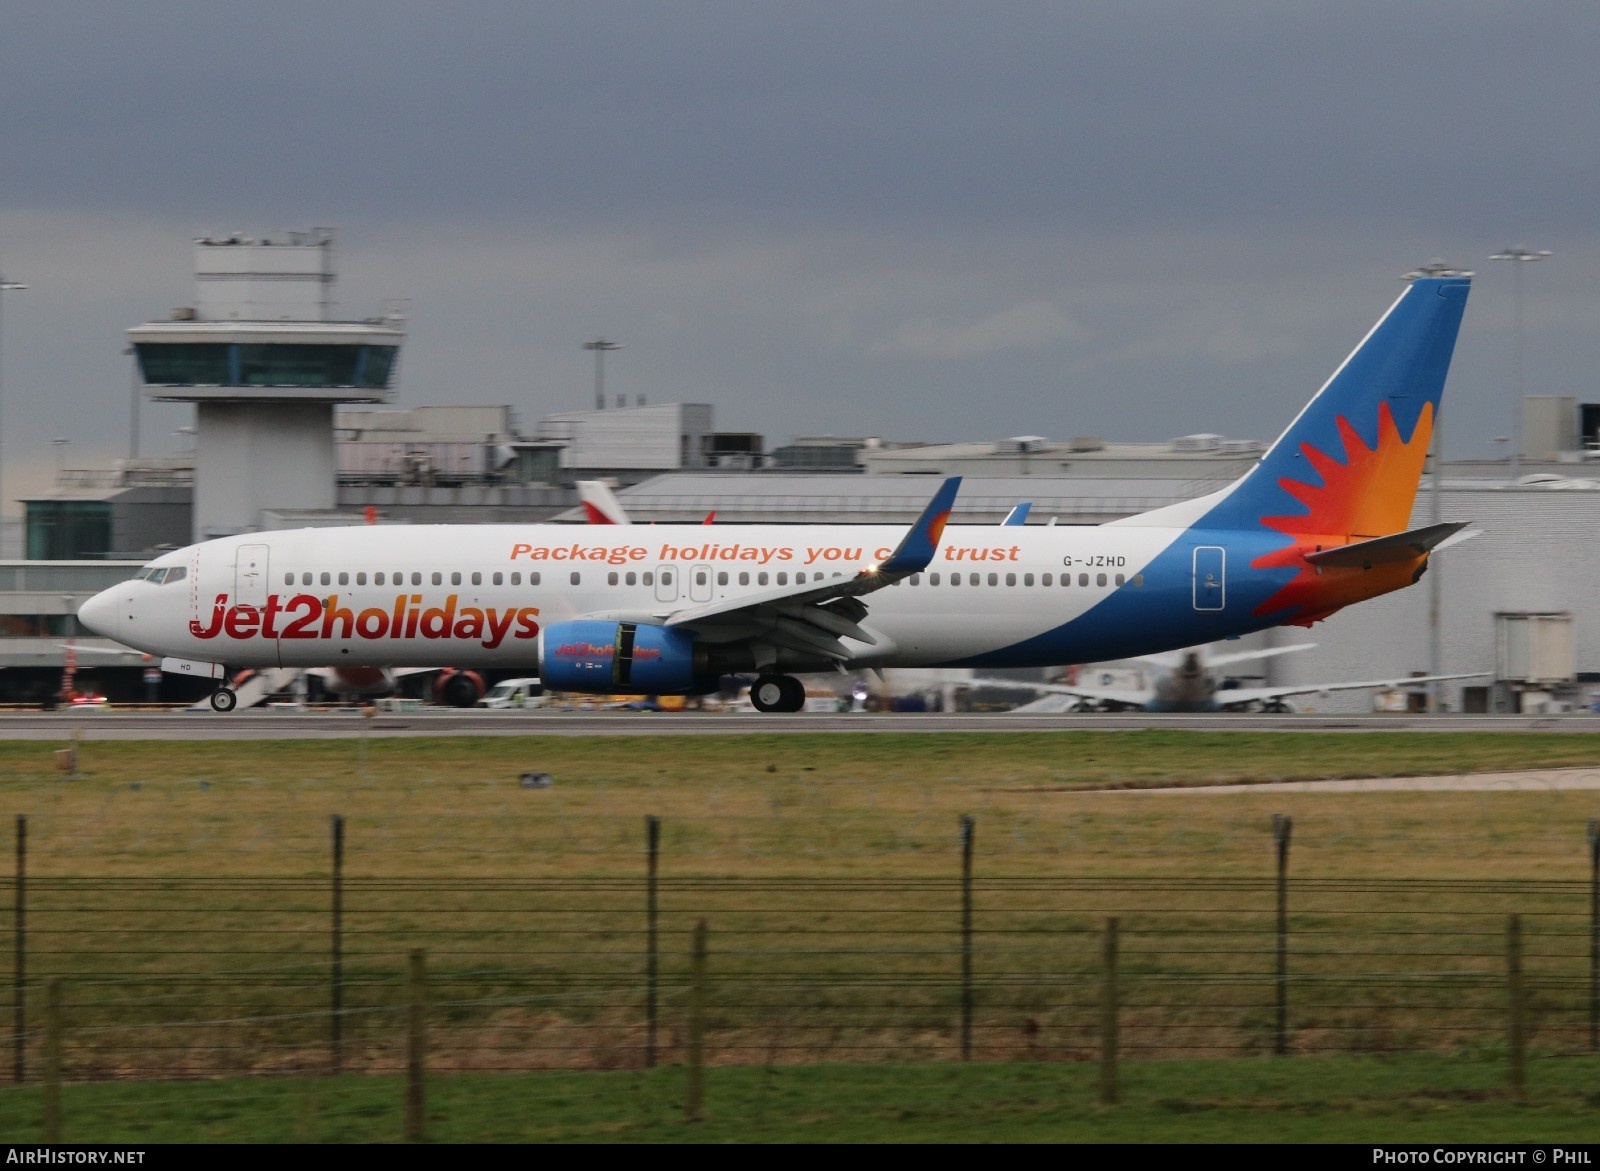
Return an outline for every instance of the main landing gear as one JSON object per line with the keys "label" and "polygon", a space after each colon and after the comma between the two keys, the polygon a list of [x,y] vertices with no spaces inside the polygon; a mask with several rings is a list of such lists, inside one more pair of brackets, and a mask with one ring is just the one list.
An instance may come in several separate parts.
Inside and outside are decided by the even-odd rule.
{"label": "main landing gear", "polygon": [[211,706],[215,711],[224,713],[233,711],[238,704],[237,695],[232,689],[225,686],[217,689],[212,695],[210,699]]}
{"label": "main landing gear", "polygon": [[805,689],[800,681],[790,676],[771,674],[765,674],[758,677],[750,688],[750,697],[753,706],[760,712],[798,712],[803,708],[805,701]]}

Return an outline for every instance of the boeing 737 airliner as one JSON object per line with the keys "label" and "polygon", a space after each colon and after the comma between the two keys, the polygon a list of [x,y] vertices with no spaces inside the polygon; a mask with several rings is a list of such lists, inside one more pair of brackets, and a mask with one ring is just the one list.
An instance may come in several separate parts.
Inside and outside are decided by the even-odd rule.
{"label": "boeing 737 airliner", "polygon": [[[762,711],[798,711],[805,700],[797,672],[877,667],[1058,665],[1146,655],[1284,624],[1310,625],[1345,606],[1404,587],[1419,579],[1434,548],[1462,526],[1447,523],[1405,532],[1469,289],[1465,278],[1415,280],[1252,470],[1230,486],[1205,497],[1098,526],[946,527],[960,479],[946,480],[908,531],[879,526],[582,527],[530,525],[363,527],[254,533],[215,539],[161,556],[130,580],[84,603],[79,619],[94,632],[164,658],[162,668],[225,680],[230,668],[326,665],[500,667],[536,670],[548,689],[583,692],[692,693],[711,689],[725,672],[757,672],[751,700]],[[235,697],[220,684],[212,706],[230,711]]]}

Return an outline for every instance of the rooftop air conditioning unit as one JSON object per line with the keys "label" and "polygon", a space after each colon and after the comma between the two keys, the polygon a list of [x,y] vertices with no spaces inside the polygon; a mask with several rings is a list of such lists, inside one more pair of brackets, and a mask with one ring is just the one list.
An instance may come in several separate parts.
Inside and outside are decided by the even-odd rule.
{"label": "rooftop air conditioning unit", "polygon": [[1201,433],[1176,438],[1171,441],[1171,449],[1175,452],[1213,452],[1219,449],[1222,439],[1220,435],[1205,433]]}

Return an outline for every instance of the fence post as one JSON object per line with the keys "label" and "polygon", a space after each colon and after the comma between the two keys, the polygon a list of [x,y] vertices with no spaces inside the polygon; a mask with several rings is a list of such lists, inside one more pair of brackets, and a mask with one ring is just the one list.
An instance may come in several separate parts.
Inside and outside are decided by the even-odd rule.
{"label": "fence post", "polygon": [[1513,913],[1508,916],[1507,945],[1507,965],[1509,1016],[1508,1024],[1510,1088],[1515,1099],[1522,1101],[1526,1099],[1526,1007],[1523,974],[1523,945],[1520,915]]}
{"label": "fence post", "polygon": [[17,815],[15,841],[14,966],[13,995],[14,1019],[14,1083],[21,1084],[25,1078],[25,1054],[26,1032],[25,1007],[25,936],[27,819],[25,815]]}
{"label": "fence post", "polygon": [[1274,1049],[1275,1055],[1287,1054],[1288,931],[1288,862],[1292,825],[1291,816],[1276,813],[1273,817],[1273,833],[1276,850],[1277,884],[1276,961],[1276,1019]]}
{"label": "fence post", "polygon": [[702,918],[697,922],[693,936],[688,1043],[687,1091],[685,1111],[688,1122],[699,1122],[703,1116],[703,1074],[708,922]]}
{"label": "fence post", "polygon": [[1600,1049],[1600,822],[1592,818],[1587,821],[1587,838],[1590,849],[1591,875],[1590,905],[1589,1038],[1590,1050]]}
{"label": "fence post", "polygon": [[332,849],[331,929],[330,1016],[330,1071],[336,1076],[342,1072],[342,1016],[343,1002],[342,965],[342,890],[345,818],[336,814],[331,817]]}
{"label": "fence post", "polygon": [[961,924],[961,1059],[970,1062],[972,1054],[973,1001],[972,971],[973,967],[972,944],[972,868],[974,821],[969,815],[960,818],[962,919]]}
{"label": "fence post", "polygon": [[657,1060],[658,977],[659,973],[658,946],[658,876],[660,819],[653,815],[646,818],[647,840],[647,891],[646,1028],[645,1068],[654,1068]]}
{"label": "fence post", "polygon": [[424,1083],[426,1036],[425,1023],[425,950],[418,948],[410,951],[407,983],[408,1001],[407,1062],[405,1098],[405,1140],[422,1141],[425,1137],[425,1090]]}
{"label": "fence post", "polygon": [[1099,1103],[1103,1106],[1116,1105],[1118,1098],[1118,992],[1117,985],[1118,963],[1118,918],[1110,917],[1106,919],[1102,956],[1102,977],[1100,1027],[1101,1050],[1099,1076]]}
{"label": "fence post", "polygon": [[46,1017],[44,1047],[43,1126],[42,1142],[49,1144],[59,1143],[61,1139],[61,1086],[62,1022],[61,1016],[62,982],[60,977],[50,977],[46,992]]}

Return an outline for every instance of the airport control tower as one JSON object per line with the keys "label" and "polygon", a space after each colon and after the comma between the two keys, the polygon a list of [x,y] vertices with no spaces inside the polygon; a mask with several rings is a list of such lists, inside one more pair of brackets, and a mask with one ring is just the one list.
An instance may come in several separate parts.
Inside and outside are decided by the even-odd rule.
{"label": "airport control tower", "polygon": [[332,320],[333,235],[327,228],[258,239],[236,236],[195,241],[195,296],[193,306],[173,310],[168,321],[147,323],[127,330],[150,400],[197,404],[194,540],[260,529],[263,511],[296,512],[334,509],[338,482],[332,416],[337,403],[390,403],[403,332],[394,318],[348,321]]}

